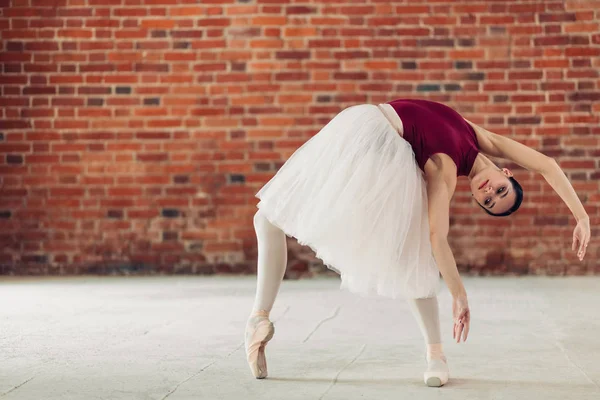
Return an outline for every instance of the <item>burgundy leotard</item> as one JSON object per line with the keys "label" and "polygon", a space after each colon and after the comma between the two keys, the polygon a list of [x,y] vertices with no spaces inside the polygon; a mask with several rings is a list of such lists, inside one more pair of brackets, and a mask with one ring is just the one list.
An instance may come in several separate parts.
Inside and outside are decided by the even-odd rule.
{"label": "burgundy leotard", "polygon": [[419,167],[423,170],[426,162],[434,153],[444,153],[451,157],[457,167],[457,176],[465,176],[469,174],[479,150],[476,135],[472,127],[455,111],[449,107],[433,101],[412,99],[398,99],[389,102],[401,119],[403,126],[403,138],[411,144]]}

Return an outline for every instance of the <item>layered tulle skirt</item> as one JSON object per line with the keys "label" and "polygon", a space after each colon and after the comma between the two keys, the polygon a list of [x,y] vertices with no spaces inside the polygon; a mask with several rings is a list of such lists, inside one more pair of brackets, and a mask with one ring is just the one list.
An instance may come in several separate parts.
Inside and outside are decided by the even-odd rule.
{"label": "layered tulle skirt", "polygon": [[340,274],[342,288],[364,296],[378,295],[388,297],[424,298],[436,295],[440,288],[439,272],[432,253],[429,235],[426,185],[410,144],[399,135],[379,108],[374,105],[356,105],[343,110],[292,155],[276,174],[256,195],[260,199],[258,206],[264,216],[290,236],[313,249],[326,266]]}

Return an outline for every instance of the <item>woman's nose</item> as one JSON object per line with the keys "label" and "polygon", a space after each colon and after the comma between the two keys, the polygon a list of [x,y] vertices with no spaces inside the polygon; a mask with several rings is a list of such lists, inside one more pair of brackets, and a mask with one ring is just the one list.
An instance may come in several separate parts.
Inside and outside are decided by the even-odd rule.
{"label": "woman's nose", "polygon": [[486,194],[491,192],[492,191],[492,187],[491,186],[487,186],[485,189],[485,192]]}

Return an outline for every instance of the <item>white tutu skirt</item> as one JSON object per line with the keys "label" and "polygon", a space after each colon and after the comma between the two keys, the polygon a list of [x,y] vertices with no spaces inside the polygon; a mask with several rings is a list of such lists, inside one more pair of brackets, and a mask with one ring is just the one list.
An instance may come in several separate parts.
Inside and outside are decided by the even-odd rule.
{"label": "white tutu skirt", "polygon": [[318,133],[299,148],[280,169],[277,173],[256,195],[260,200],[257,206],[269,221],[302,244],[310,247],[327,267],[341,275],[341,288],[363,296],[377,295],[387,297],[423,298],[437,295],[440,289],[439,271],[432,253],[429,235],[426,184],[409,143],[399,135],[376,105],[356,105],[343,110]]}

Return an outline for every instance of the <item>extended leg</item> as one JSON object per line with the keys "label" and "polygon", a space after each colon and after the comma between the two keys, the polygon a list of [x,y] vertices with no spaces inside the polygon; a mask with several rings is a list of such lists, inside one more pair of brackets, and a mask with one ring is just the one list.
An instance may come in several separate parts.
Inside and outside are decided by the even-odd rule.
{"label": "extended leg", "polygon": [[277,227],[270,223],[266,217],[259,210],[254,217],[254,225],[257,237],[258,245],[257,289],[253,310],[253,312],[264,311],[268,314],[272,308],[279,290],[286,269],[287,259],[287,249],[285,233]]}
{"label": "extended leg", "polygon": [[269,222],[259,210],[254,217],[254,225],[257,236],[258,248],[257,290],[253,309],[246,326],[245,337],[245,346],[248,363],[254,376],[259,379],[267,377],[267,366],[265,352],[266,343],[274,336],[274,327],[269,318],[269,314],[272,308],[279,290],[285,272],[287,261],[287,255],[286,238],[284,232]]}

